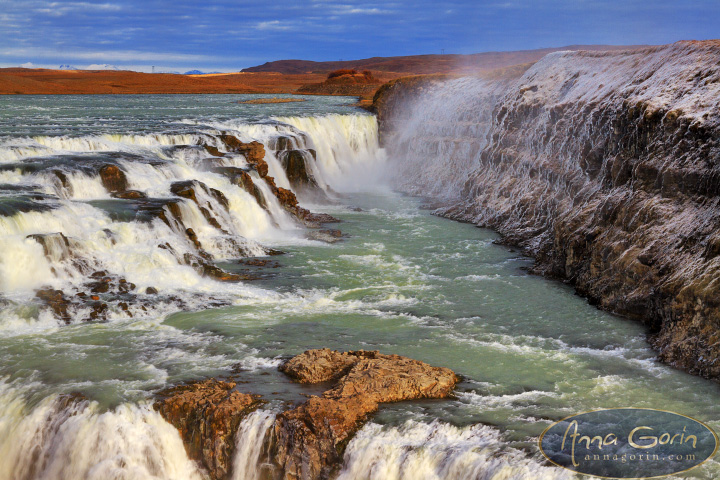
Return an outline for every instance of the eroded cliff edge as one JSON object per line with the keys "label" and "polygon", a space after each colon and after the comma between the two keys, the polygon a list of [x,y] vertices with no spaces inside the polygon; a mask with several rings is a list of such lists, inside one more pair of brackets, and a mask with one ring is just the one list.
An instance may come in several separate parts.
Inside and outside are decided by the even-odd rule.
{"label": "eroded cliff edge", "polygon": [[650,330],[650,340],[663,361],[697,375],[720,380],[720,41],[686,42],[628,52],[561,52],[548,55],[518,77],[400,80],[378,91],[375,100],[384,143],[394,164],[398,188],[435,199],[440,215],[496,229],[508,243],[519,246],[536,258],[536,272],[567,281],[601,308],[645,322]]}

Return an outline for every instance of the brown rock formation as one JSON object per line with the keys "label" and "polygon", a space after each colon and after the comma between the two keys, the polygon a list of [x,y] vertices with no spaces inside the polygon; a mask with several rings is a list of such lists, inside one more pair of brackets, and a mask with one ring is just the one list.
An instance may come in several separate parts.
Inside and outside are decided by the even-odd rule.
{"label": "brown rock formation", "polygon": [[102,183],[109,192],[114,193],[123,192],[127,190],[128,184],[125,174],[118,166],[111,164],[106,164],[100,168],[99,173]]}
{"label": "brown rock formation", "polygon": [[[459,378],[449,369],[434,367],[420,361],[396,355],[387,355],[374,351],[341,352],[324,349],[307,351],[289,360],[279,369],[301,383],[336,382],[334,387],[319,396],[313,396],[299,406],[278,415],[263,450],[271,463],[265,467],[268,480],[327,479],[341,464],[344,449],[353,434],[378,407],[380,403],[423,398],[448,398]],[[179,430],[189,456],[207,468],[213,480],[226,479],[230,474],[235,437],[240,421],[263,402],[258,396],[239,393],[234,390],[236,383],[210,379],[164,390],[154,408]]]}
{"label": "brown rock formation", "polygon": [[281,370],[298,381],[305,383],[337,381],[335,386],[318,397],[313,397],[298,407],[278,415],[273,428],[273,446],[271,454],[276,467],[276,478],[291,479],[305,479],[328,478],[340,464],[345,446],[356,430],[360,428],[369,415],[377,410],[380,403],[423,398],[446,398],[450,396],[458,378],[450,369],[433,367],[423,362],[396,355],[387,355],[374,351],[352,351],[343,353],[326,349],[308,351],[291,359],[282,366]]}
{"label": "brown rock formation", "polygon": [[61,290],[57,290],[48,288],[39,290],[36,293],[36,297],[42,301],[54,312],[55,316],[69,324],[71,320],[71,316],[68,310],[70,305],[70,301]]}
{"label": "brown rock formation", "polygon": [[225,134],[219,136],[220,140],[224,143],[229,151],[240,153],[244,155],[249,164],[253,166],[261,177],[267,176],[268,172],[268,166],[264,159],[265,155],[265,148],[262,143],[255,141],[248,143],[242,142],[234,136]]}
{"label": "brown rock formation", "polygon": [[209,472],[212,479],[218,480],[227,478],[230,472],[237,428],[243,418],[263,403],[258,396],[241,393],[233,390],[236,383],[213,379],[166,389],[158,393],[161,399],[154,404],[154,408],[170,423],[178,429],[183,440],[189,457],[203,465]]}
{"label": "brown rock formation", "polygon": [[147,195],[143,192],[136,190],[128,190],[120,192],[112,193],[111,197],[115,198],[124,199],[130,199],[134,200],[141,199],[146,199]]}

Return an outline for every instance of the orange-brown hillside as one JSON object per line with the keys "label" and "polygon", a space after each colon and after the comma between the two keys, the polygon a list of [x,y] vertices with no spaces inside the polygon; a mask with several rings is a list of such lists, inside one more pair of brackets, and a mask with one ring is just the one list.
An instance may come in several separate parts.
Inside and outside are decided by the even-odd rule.
{"label": "orange-brown hillside", "polygon": [[[96,71],[8,68],[0,70],[0,94],[144,94],[221,93],[294,93],[303,85],[324,82],[327,74],[283,74],[268,72],[195,75],[161,74],[151,74],[128,71]],[[377,79],[380,84],[399,77],[403,74],[383,72]]]}
{"label": "orange-brown hillside", "polygon": [[[0,94],[142,94],[165,93],[170,94],[193,93],[292,93],[304,84],[322,82],[326,79],[326,74],[311,74],[239,73],[202,75],[153,74],[125,71],[96,71],[7,68],[0,70]],[[399,74],[386,79],[396,78]]]}
{"label": "orange-brown hillside", "polygon": [[[407,75],[438,73],[474,73],[534,62],[548,53],[559,50],[610,50],[639,48],[634,46],[624,47],[591,45],[509,52],[490,52],[467,55],[423,55],[400,57],[376,57],[357,61],[317,62],[298,60],[286,60],[271,62],[236,73],[199,75],[159,74],[150,74],[127,71],[93,71],[8,68],[0,70],[0,94],[140,94],[163,93],[173,94],[186,93],[296,93],[359,95],[367,96],[369,91],[382,83]],[[340,69],[371,70],[375,81],[358,81],[359,75],[351,75],[340,80],[326,82],[328,72]]]}

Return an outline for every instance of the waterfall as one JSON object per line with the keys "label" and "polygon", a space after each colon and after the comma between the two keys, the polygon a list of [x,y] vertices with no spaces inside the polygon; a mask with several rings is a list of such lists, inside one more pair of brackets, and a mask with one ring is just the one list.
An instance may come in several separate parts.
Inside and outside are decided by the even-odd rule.
{"label": "waterfall", "polygon": [[187,480],[202,480],[204,476],[193,462],[188,459],[179,433],[147,404],[136,405],[123,404],[110,411],[101,412],[95,403],[66,396],[53,395],[42,400],[36,405],[29,405],[19,390],[2,381],[0,385],[0,454],[3,460],[0,464],[0,480],[76,480],[81,478],[91,480],[152,480],[169,478]]}
{"label": "waterfall", "polygon": [[558,52],[547,55],[516,78],[489,80],[470,78],[438,82],[396,112],[386,111],[386,147],[392,160],[395,184],[402,190],[434,198],[438,214],[493,229],[537,259],[534,272],[567,280],[602,309],[642,320],[650,329],[661,359],[685,370],[712,378],[720,378],[720,352],[714,332],[718,317],[717,295],[720,172],[718,159],[720,131],[720,70],[717,60],[720,50],[717,42],[681,42],[639,50],[595,52]]}
{"label": "waterfall", "polygon": [[276,120],[290,125],[303,134],[297,139],[299,146],[315,149],[317,159],[313,164],[313,173],[323,189],[329,187],[342,191],[362,191],[382,183],[386,173],[386,156],[379,147],[377,121],[374,116],[352,116],[335,114],[321,117],[277,117]]}
{"label": "waterfall", "polygon": [[499,433],[490,427],[479,425],[461,428],[440,422],[422,423],[410,420],[398,427],[386,427],[373,423],[366,424],[349,443],[345,454],[343,467],[337,480],[431,480],[486,479],[525,480],[531,478],[541,480],[564,479],[574,478],[572,474],[560,469],[541,466],[538,461],[528,458],[525,453],[511,448],[499,453],[496,447],[503,442]]}
{"label": "waterfall", "polygon": [[[118,307],[130,294],[142,299],[147,288],[156,289],[167,302],[180,295],[186,308],[190,297],[212,293],[215,300],[232,301],[252,293],[253,286],[217,282],[208,272],[217,273],[214,263],[249,256],[265,256],[274,245],[307,241],[303,223],[277,199],[275,186],[294,190],[302,203],[326,202],[338,191],[348,188],[345,176],[353,176],[355,188],[379,173],[385,160],[377,141],[377,122],[371,115],[331,115],[316,117],[283,117],[252,124],[241,121],[211,122],[198,126],[196,133],[96,134],[81,136],[40,136],[2,139],[0,147],[0,312],[15,321],[0,322],[0,329],[15,329],[18,323],[46,324],[48,313],[71,323],[87,317],[87,305],[71,301],[67,311],[62,307],[29,312],[23,305],[38,303],[34,294],[41,289],[59,291],[65,301],[75,295],[92,295],[99,287],[90,287],[92,275],[107,283],[133,287],[99,296],[108,307],[101,314],[108,319],[152,315],[152,301],[141,311]],[[244,142],[261,141],[271,183],[256,171],[243,153],[236,152],[224,143],[223,136],[231,135]],[[109,167],[121,172],[120,186],[108,185],[100,172]],[[119,198],[118,191],[132,192],[133,198]],[[297,160],[290,166],[286,160],[290,154]],[[237,180],[242,171],[248,180]],[[60,298],[56,292],[44,296]]]}
{"label": "waterfall", "polygon": [[260,410],[250,414],[240,424],[236,437],[236,448],[231,475],[231,480],[262,480],[263,460],[261,456],[266,439],[275,419],[275,413],[265,410]]}

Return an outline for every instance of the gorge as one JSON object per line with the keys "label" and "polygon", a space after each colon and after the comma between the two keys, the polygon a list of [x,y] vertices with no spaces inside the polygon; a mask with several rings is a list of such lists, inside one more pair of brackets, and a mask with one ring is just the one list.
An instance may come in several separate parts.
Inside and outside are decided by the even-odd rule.
{"label": "gorge", "polygon": [[[550,465],[539,453],[536,440],[546,426],[577,411],[628,406],[674,410],[720,429],[717,380],[716,272],[717,175],[720,86],[719,42],[683,42],[633,51],[552,53],[533,65],[470,77],[430,76],[396,80],[381,88],[375,98],[376,117],[354,107],[352,97],[306,97],[304,102],[264,103],[258,95],[4,97],[0,114],[0,456],[0,480],[337,478],[341,479],[574,478],[570,472]],[[717,479],[720,467],[713,459],[687,474],[690,478]]]}
{"label": "gorge", "polygon": [[496,229],[508,244],[519,246],[538,261],[532,271],[569,282],[584,296],[603,309],[643,321],[650,328],[651,342],[665,362],[698,375],[716,379],[720,373],[720,330],[718,276],[720,266],[718,252],[720,154],[718,109],[720,105],[720,42],[680,42],[673,45],[626,52],[566,52],[549,54],[516,79],[414,79],[406,89],[400,80],[379,92],[375,100],[390,157],[396,159],[398,181],[402,189],[438,201],[440,215]]}

